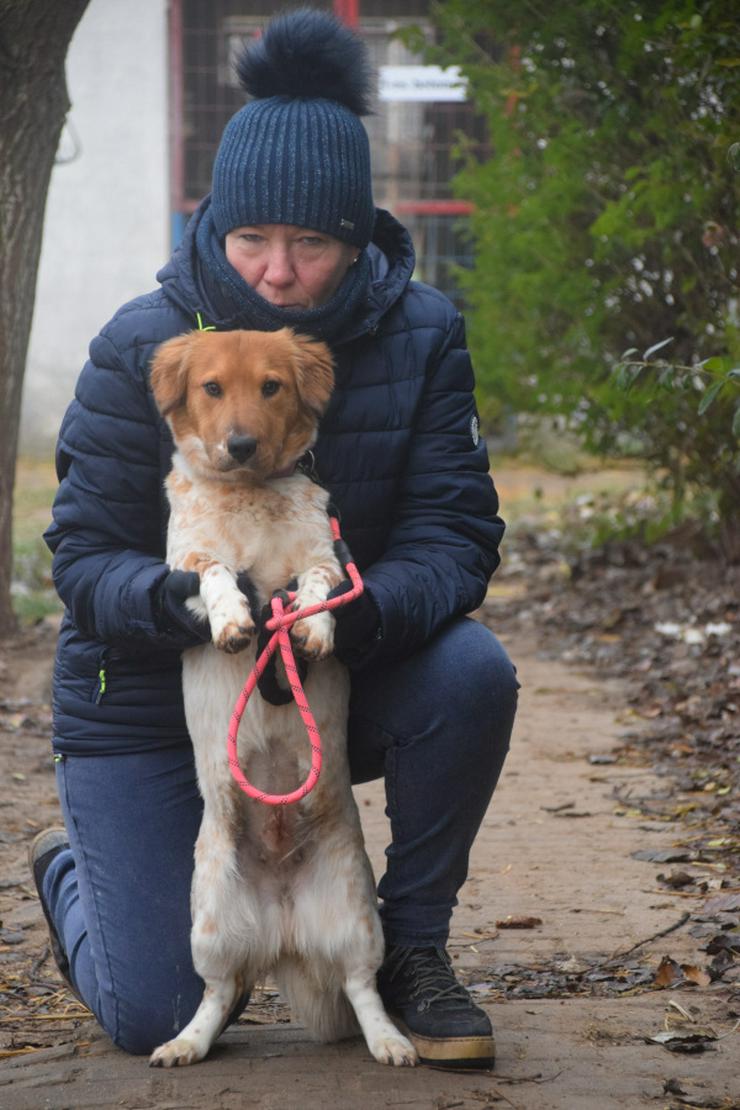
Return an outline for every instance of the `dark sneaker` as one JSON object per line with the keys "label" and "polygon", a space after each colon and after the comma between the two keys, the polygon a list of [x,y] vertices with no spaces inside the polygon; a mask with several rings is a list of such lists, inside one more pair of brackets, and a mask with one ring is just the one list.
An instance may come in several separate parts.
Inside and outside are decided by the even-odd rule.
{"label": "dark sneaker", "polygon": [[37,834],[29,847],[28,860],[49,931],[51,951],[60,974],[71,991],[79,998],[71,980],[69,963],[45,903],[42,891],[44,877],[51,863],[60,851],[69,848],[69,842],[65,828],[49,828]]}
{"label": "dark sneaker", "polygon": [[396,946],[389,949],[378,975],[378,989],[386,1009],[414,1044],[422,1063],[438,1067],[488,1069],[493,1067],[495,1059],[495,1043],[491,1023],[485,1012],[473,1003],[468,993],[455,977],[449,956],[443,949],[435,947],[415,948]]}

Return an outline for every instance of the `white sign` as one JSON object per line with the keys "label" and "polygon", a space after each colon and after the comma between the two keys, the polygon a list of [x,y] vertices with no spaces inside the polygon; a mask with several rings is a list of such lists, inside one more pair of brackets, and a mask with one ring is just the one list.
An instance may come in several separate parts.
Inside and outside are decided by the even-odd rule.
{"label": "white sign", "polygon": [[387,65],[379,67],[379,100],[384,101],[456,101],[461,102],[467,100],[467,79],[460,74],[460,67],[455,66],[444,68],[437,66],[407,65]]}

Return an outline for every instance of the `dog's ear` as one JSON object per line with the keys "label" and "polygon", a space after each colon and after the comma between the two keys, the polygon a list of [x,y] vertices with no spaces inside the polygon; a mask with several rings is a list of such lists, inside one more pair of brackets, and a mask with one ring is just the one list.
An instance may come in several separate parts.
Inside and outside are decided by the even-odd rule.
{"label": "dog's ear", "polygon": [[296,380],[299,394],[304,404],[318,416],[322,415],[328,404],[334,385],[333,359],[330,350],[325,343],[300,335],[293,335],[293,342],[297,353]]}
{"label": "dog's ear", "polygon": [[187,375],[188,371],[187,358],[195,333],[189,333],[169,340],[160,345],[152,359],[150,380],[153,394],[161,415],[166,417],[184,402],[187,388]]}

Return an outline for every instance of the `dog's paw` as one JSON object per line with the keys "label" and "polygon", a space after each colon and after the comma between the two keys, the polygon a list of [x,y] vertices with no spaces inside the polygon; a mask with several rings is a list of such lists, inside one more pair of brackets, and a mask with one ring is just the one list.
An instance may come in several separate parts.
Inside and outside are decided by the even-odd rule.
{"label": "dog's paw", "polygon": [[180,1036],[165,1043],[154,1050],[149,1059],[149,1065],[153,1067],[163,1067],[168,1068],[178,1066],[186,1066],[200,1061],[205,1054],[193,1041]]}
{"label": "dog's paw", "polygon": [[236,654],[246,649],[250,644],[256,630],[253,624],[248,625],[231,622],[218,631],[213,637],[213,643],[220,650],[229,654]]}
{"label": "dog's paw", "polygon": [[248,647],[256,631],[248,605],[244,599],[242,602],[223,610],[217,608],[210,613],[210,618],[212,641],[218,649],[230,654],[235,654]]}
{"label": "dog's paw", "polygon": [[394,1030],[393,1034],[381,1034],[374,1038],[368,1046],[373,1056],[378,1062],[395,1066],[414,1066],[418,1061],[418,1056],[416,1050],[409,1040],[400,1033]]}
{"label": "dog's paw", "polygon": [[327,658],[332,654],[334,647],[334,619],[327,613],[319,613],[302,620],[296,621],[290,631],[291,638],[298,654],[306,659],[316,661]]}

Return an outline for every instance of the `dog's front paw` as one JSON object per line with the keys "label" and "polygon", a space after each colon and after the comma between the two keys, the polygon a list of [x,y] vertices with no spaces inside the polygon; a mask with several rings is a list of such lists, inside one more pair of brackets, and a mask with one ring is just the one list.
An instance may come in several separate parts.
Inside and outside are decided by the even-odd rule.
{"label": "dog's front paw", "polygon": [[176,1066],[186,1066],[200,1061],[205,1054],[193,1041],[180,1036],[165,1043],[154,1050],[149,1059],[149,1065],[153,1067],[163,1067],[168,1068]]}
{"label": "dog's front paw", "polygon": [[414,1066],[418,1061],[418,1056],[416,1050],[409,1040],[395,1029],[393,1034],[381,1034],[374,1038],[368,1046],[373,1056],[378,1062],[395,1066]]}
{"label": "dog's front paw", "polygon": [[236,654],[246,649],[250,644],[256,628],[253,624],[248,625],[231,622],[223,627],[218,634],[213,636],[213,643],[220,650],[230,654]]}
{"label": "dog's front paw", "polygon": [[228,610],[217,608],[210,613],[210,620],[213,644],[220,650],[230,654],[238,653],[248,647],[256,631],[247,602],[243,600],[234,606],[230,606]]}
{"label": "dog's front paw", "polygon": [[295,622],[291,629],[290,634],[296,650],[299,655],[309,660],[323,660],[332,654],[334,647],[334,619],[327,613],[319,613],[310,617]]}

